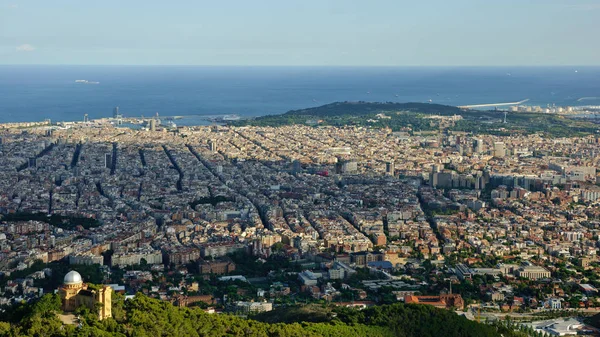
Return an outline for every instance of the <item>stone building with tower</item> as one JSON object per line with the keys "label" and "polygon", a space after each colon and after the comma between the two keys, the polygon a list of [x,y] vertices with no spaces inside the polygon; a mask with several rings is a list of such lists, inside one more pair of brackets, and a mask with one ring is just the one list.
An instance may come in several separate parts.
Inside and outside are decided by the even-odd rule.
{"label": "stone building with tower", "polygon": [[100,288],[90,287],[84,283],[80,274],[75,271],[71,271],[65,275],[63,285],[59,287],[58,291],[62,304],[62,310],[66,312],[72,312],[81,306],[85,306],[93,312],[97,310],[100,320],[107,318],[112,317],[111,309],[112,303],[111,297],[112,295],[112,289],[108,286],[101,286]]}

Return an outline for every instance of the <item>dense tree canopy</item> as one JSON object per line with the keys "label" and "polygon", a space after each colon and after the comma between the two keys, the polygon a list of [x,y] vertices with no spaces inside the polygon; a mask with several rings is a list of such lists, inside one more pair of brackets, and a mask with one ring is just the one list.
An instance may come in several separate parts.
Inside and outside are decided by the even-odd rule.
{"label": "dense tree canopy", "polygon": [[[0,336],[122,336],[143,337],[172,336],[257,336],[264,337],[279,336],[338,336],[342,337],[359,336],[389,336],[424,337],[431,336],[460,337],[475,336],[479,337],[494,336],[517,336],[508,330],[497,326],[485,325],[470,321],[450,311],[437,309],[430,306],[397,304],[372,307],[362,311],[339,307],[321,307],[321,318],[312,322],[268,323],[253,319],[245,319],[230,315],[208,314],[197,308],[177,308],[166,302],[157,300],[139,294],[133,299],[125,301],[122,295],[115,294],[113,306],[114,318],[99,321],[96,315],[83,307],[75,313],[80,317],[76,325],[64,325],[57,315],[60,311],[60,300],[57,295],[50,294],[33,304],[25,304],[13,309],[7,322],[0,322]],[[270,315],[279,315],[289,309],[281,309]],[[265,319],[264,315],[259,315],[256,319]],[[314,309],[307,308],[307,313]]]}

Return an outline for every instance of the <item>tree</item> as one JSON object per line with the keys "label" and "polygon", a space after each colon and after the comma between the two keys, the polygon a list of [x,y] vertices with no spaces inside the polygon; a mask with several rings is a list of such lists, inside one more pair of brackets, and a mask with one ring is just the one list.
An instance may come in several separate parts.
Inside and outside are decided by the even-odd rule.
{"label": "tree", "polygon": [[5,322],[0,322],[0,336],[5,336],[9,334],[11,327],[9,323]]}
{"label": "tree", "polygon": [[[0,323],[0,336],[109,336],[149,336],[190,336],[194,337],[207,336],[224,336],[297,337],[304,336],[315,337],[354,336],[387,337],[397,336],[412,337],[498,337],[502,335],[506,337],[517,337],[524,336],[502,325],[491,326],[471,321],[448,310],[438,309],[432,306],[395,304],[371,307],[361,311],[349,308],[324,305],[301,307],[283,308],[256,316],[258,320],[241,318],[229,315],[210,315],[197,308],[178,308],[169,303],[137,294],[133,299],[123,302],[120,296],[115,296],[115,304],[112,309],[116,319],[98,320],[97,316],[84,307],[77,312],[83,316],[80,327],[64,326],[54,313],[57,302],[52,294],[32,305],[23,304],[27,309],[27,316],[12,326],[6,323]],[[287,317],[288,323],[282,322],[282,317]],[[122,313],[116,313],[122,309]]]}

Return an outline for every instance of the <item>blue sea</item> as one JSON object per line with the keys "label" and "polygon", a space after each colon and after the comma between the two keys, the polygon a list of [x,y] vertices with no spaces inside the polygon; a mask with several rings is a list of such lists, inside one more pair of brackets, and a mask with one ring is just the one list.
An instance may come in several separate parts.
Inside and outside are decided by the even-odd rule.
{"label": "blue sea", "polygon": [[[451,105],[467,105],[487,103],[513,102],[529,99],[527,105],[600,105],[600,67],[396,67],[216,67],[193,66],[0,66],[0,122],[37,121],[48,119],[55,121],[80,121],[86,113],[92,118],[111,117],[113,107],[118,106],[125,117],[150,116],[157,112],[162,116],[191,116],[199,120],[198,116],[213,116],[233,114],[246,117],[283,113],[290,110],[317,106],[338,101],[357,101],[428,102]],[[75,80],[86,80],[97,84],[76,83]]]}

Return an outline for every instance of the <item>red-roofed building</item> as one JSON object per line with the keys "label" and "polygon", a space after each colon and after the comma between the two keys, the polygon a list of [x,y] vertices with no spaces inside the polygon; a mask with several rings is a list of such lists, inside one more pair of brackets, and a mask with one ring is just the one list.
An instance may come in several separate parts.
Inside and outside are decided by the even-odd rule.
{"label": "red-roofed building", "polygon": [[434,306],[438,308],[450,309],[454,308],[459,309],[464,309],[464,302],[460,294],[442,294],[438,296],[418,296],[410,295],[405,297],[405,303],[410,304],[423,304],[430,305]]}

